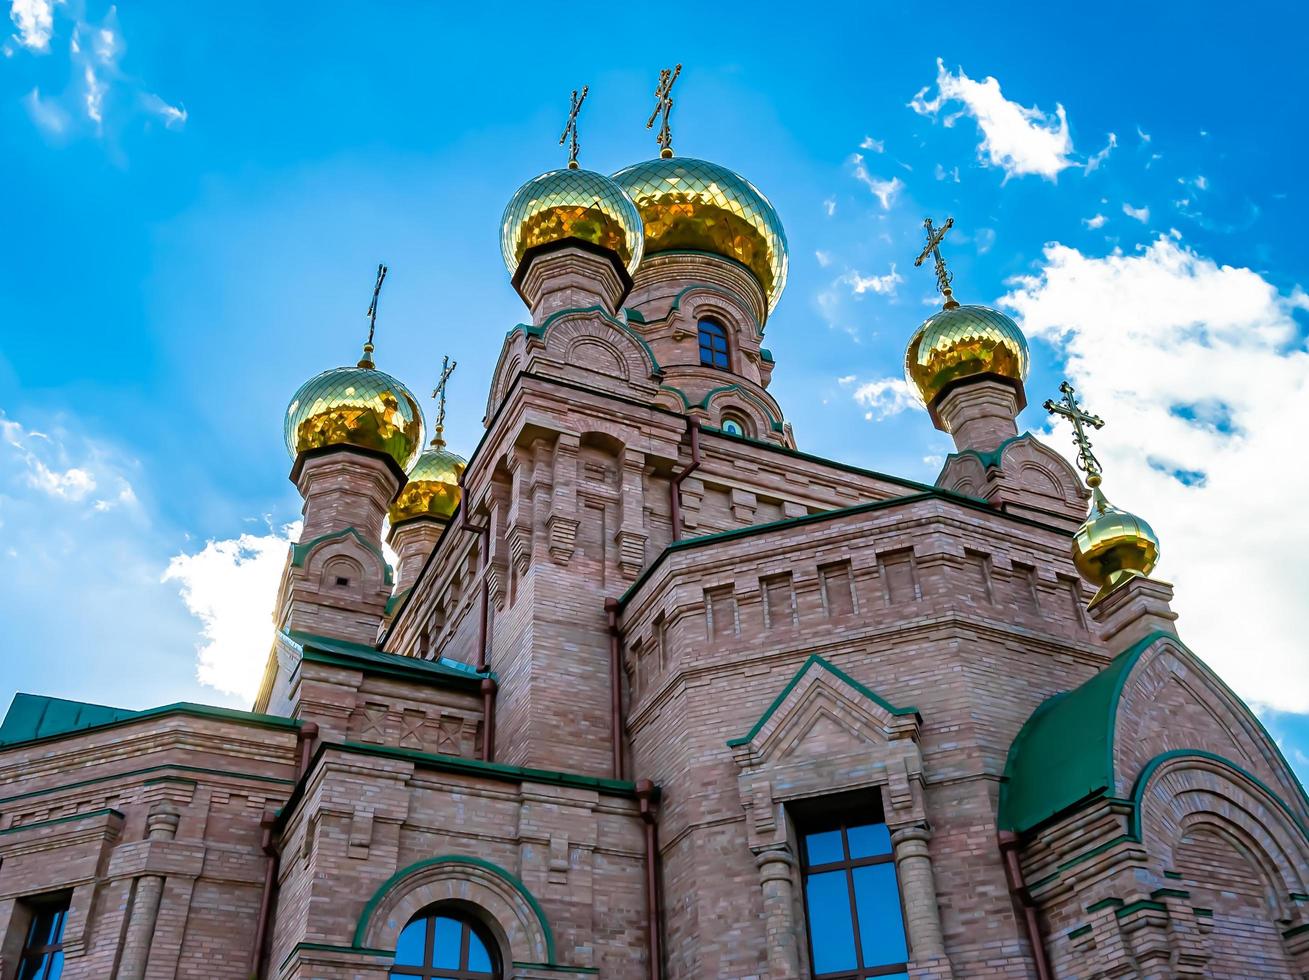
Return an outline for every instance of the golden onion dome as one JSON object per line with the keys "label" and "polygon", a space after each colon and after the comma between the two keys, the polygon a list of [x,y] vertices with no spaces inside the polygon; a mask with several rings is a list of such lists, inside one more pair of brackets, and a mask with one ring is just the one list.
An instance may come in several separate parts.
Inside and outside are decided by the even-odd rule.
{"label": "golden onion dome", "polygon": [[1080,574],[1099,589],[1090,604],[1094,605],[1131,578],[1148,575],[1157,565],[1160,553],[1159,540],[1149,524],[1137,516],[1112,506],[1099,489],[1100,477],[1094,474],[1087,480],[1093,491],[1091,514],[1075,533],[1072,546],[1073,560]]}
{"label": "golden onion dome", "polygon": [[544,173],[522,185],[509,201],[502,217],[501,240],[502,256],[511,275],[515,274],[524,255],[530,248],[571,238],[599,246],[615,253],[630,275],[642,258],[643,241],[640,217],[633,202],[612,179],[600,173],[577,168],[565,168]]}
{"label": "golden onion dome", "polygon": [[388,511],[392,526],[416,518],[431,518],[448,522],[460,501],[460,478],[466,466],[466,460],[444,448],[444,440],[438,436],[418,458],[408,475],[408,481]]}
{"label": "golden onion dome", "polygon": [[614,174],[614,179],[635,203],[644,224],[646,255],[673,250],[705,251],[737,261],[748,268],[762,285],[770,312],[775,308],[786,283],[789,260],[785,233],[773,205],[756,187],[743,177],[719,165],[691,158],[661,157],[634,165]]}
{"label": "golden onion dome", "polygon": [[288,451],[293,458],[301,452],[332,445],[349,445],[384,453],[389,456],[404,470],[410,466],[423,443],[424,427],[420,408],[412,393],[401,383],[372,365],[370,347],[365,347],[365,357],[354,367],[341,367],[326,371],[304,383],[291,400],[285,417],[284,434]]}
{"label": "golden onion dome", "polygon": [[925,405],[931,405],[946,386],[962,378],[991,374],[1019,383],[1026,379],[1029,368],[1029,352],[1026,338],[1012,319],[999,311],[976,305],[954,305],[939,312],[925,321],[912,336],[906,351],[905,368],[906,380]]}

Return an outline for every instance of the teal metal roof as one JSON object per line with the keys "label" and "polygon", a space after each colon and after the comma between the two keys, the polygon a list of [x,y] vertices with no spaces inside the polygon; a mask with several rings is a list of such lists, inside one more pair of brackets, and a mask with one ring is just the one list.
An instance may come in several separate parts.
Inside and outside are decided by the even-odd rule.
{"label": "teal metal roof", "polygon": [[283,635],[300,653],[303,658],[310,661],[391,674],[413,680],[425,680],[431,682],[450,681],[456,684],[480,686],[481,679],[496,676],[490,672],[480,673],[472,666],[446,658],[429,660],[383,651],[368,645],[296,631],[284,631]]}

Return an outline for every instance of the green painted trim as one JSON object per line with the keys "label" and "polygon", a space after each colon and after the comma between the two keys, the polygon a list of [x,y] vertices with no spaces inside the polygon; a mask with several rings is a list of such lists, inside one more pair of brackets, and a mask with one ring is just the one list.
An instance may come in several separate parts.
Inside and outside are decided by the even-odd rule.
{"label": "green painted trim", "polygon": [[1066,935],[1066,938],[1070,940],[1074,940],[1091,932],[1093,928],[1091,924],[1087,924],[1069,931]]}
{"label": "green painted trim", "polygon": [[770,422],[771,430],[780,432],[784,431],[783,424],[761,398],[738,383],[732,383],[712,388],[706,394],[696,406],[708,411],[711,400],[718,394],[730,391],[736,391],[745,399],[757,405],[763,411]]}
{"label": "green painted trim", "polygon": [[187,785],[194,787],[199,785],[197,780],[189,778],[177,776],[166,775],[145,780],[144,785],[149,786],[167,783],[173,783]]}
{"label": "green painted trim", "polygon": [[624,307],[623,312],[630,322],[635,322],[644,324],[646,321],[640,310],[634,307]]}
{"label": "green painted trim", "polygon": [[15,749],[124,726],[173,714],[180,714],[213,720],[233,721],[258,727],[298,730],[302,723],[288,718],[188,702],[180,702],[123,714],[109,721],[43,735],[0,743],[0,753]]}
{"label": "green painted trim", "polygon": [[624,607],[661,565],[670,554],[688,549],[771,532],[779,529],[796,527],[850,516],[863,514],[933,499],[986,513],[990,516],[1037,528],[1071,538],[1069,531],[1026,518],[998,511],[976,499],[931,487],[921,486],[920,492],[863,503],[775,521],[686,538],[670,543],[642,573],[618,600],[620,609]]}
{"label": "green painted trim", "polygon": [[1150,780],[1161,766],[1177,758],[1202,758],[1228,767],[1262,790],[1283,812],[1304,837],[1309,842],[1309,828],[1280,796],[1254,775],[1231,760],[1212,752],[1198,749],[1175,749],[1157,755],[1146,764],[1137,777],[1132,796],[1133,810],[1129,823],[1129,834],[1134,841],[1140,842],[1142,838],[1141,822],[1143,797]]}
{"label": "green painted trim", "polygon": [[1163,873],[1165,878],[1176,880],[1182,880],[1184,876],[1180,873],[1175,871],[1166,871]]}
{"label": "green painted trim", "polygon": [[671,385],[663,384],[659,387],[661,391],[668,391],[676,394],[681,401],[685,410],[689,410],[691,406],[689,399],[681,389]]}
{"label": "green painted trim", "polygon": [[538,971],[566,973],[581,973],[591,975],[599,975],[599,968],[572,966],[560,964],[551,964],[514,961],[513,966],[520,969],[530,969]]}
{"label": "green painted trim", "polygon": [[1289,897],[1294,901],[1299,902],[1309,902],[1309,894],[1292,892]]}
{"label": "green painted trim", "polygon": [[363,948],[362,943],[376,909],[384,897],[403,879],[429,867],[450,863],[470,864],[491,872],[512,886],[528,903],[533,910],[545,936],[549,965],[555,965],[557,961],[554,937],[547,919],[540,903],[520,879],[503,868],[485,859],[471,856],[449,854],[420,860],[395,873],[377,889],[365,905],[358,921],[353,942],[355,948]]}
{"label": "green painted trim", "polygon": [[331,748],[354,753],[413,762],[421,767],[512,782],[536,782],[594,791],[607,795],[636,799],[636,785],[632,782],[578,775],[561,771],[534,769],[453,756],[422,752],[418,750],[369,745],[352,742],[322,742],[319,750]]}
{"label": "green painted trim", "polygon": [[870,689],[836,667],[818,654],[811,654],[756,722],[745,736],[729,740],[725,743],[731,748],[746,744],[755,737],[809,670],[816,665],[824,669],[890,713],[899,716],[919,714],[917,707],[896,707]]}
{"label": "green painted trim", "polygon": [[981,451],[973,449],[967,449],[947,454],[946,466],[951,459],[972,455],[987,469],[997,468],[1001,466],[1003,456],[1005,451],[1010,444],[1021,441],[1036,440],[1031,432],[1027,431],[1006,439],[993,450],[989,451]]}
{"label": "green painted trim", "polygon": [[775,364],[774,356],[770,349],[761,347],[760,350],[760,356],[762,361],[771,364]]}
{"label": "green painted trim", "polygon": [[1155,900],[1168,897],[1183,899],[1189,898],[1191,894],[1189,890],[1165,887],[1154,890],[1149,897]]}
{"label": "green painted trim", "polygon": [[1131,840],[1129,836],[1124,834],[1116,837],[1104,843],[1079,854],[1075,857],[1057,866],[1055,874],[1050,876],[1047,880],[1056,878],[1065,871],[1094,857],[1106,852],[1123,843]]}
{"label": "green painted trim", "polygon": [[561,309],[550,315],[540,324],[517,324],[507,333],[506,338],[521,330],[525,335],[543,338],[551,326],[561,318],[572,315],[585,314],[596,314],[603,320],[616,327],[640,345],[647,357],[653,375],[661,374],[662,370],[648,342],[626,323],[610,314],[602,306],[595,305],[586,307]]}
{"label": "green painted trim", "polygon": [[393,959],[395,954],[394,950],[385,950],[351,946],[345,946],[321,943],[303,942],[295,944],[278,967],[279,974],[297,953],[303,951],[320,951],[382,957]]}
{"label": "green painted trim", "polygon": [[0,836],[14,834],[38,828],[47,828],[51,826],[97,817],[114,816],[124,820],[124,814],[119,810],[112,808],[103,808],[95,810],[31,823],[0,830]]}
{"label": "green painted trim", "polygon": [[107,775],[28,792],[0,799],[0,806],[17,801],[114,780],[126,780],[152,772],[171,770],[244,779],[293,785],[295,780],[284,778],[182,765],[164,764],[135,770]]}
{"label": "green painted trim", "polygon": [[393,572],[380,547],[369,540],[354,527],[350,526],[338,531],[324,533],[307,542],[299,542],[291,546],[292,566],[302,567],[310,551],[320,543],[352,535],[362,545],[378,557],[384,569],[384,584],[393,585]]}
{"label": "green painted trim", "polygon": [[1194,907],[1193,906],[1192,911],[1196,916],[1203,917],[1208,917],[1212,918],[1214,915],[1214,910],[1210,908]]}
{"label": "green painted trim", "polygon": [[1302,934],[1309,933],[1309,923],[1305,923],[1293,927],[1287,930],[1282,933],[1283,938],[1289,939]]}
{"label": "green painted trim", "polygon": [[1121,906],[1115,913],[1115,917],[1122,918],[1138,911],[1145,910],[1167,912],[1166,906],[1162,903],[1156,901],[1143,899]]}
{"label": "green painted trim", "polygon": [[495,677],[494,673],[478,673],[474,667],[444,660],[431,661],[383,651],[371,646],[294,631],[282,631],[281,636],[294,647],[303,659],[309,662],[360,670],[370,674],[388,676],[412,682],[463,687],[471,691],[479,691],[482,680]]}
{"label": "green painted trim", "polygon": [[1100,900],[1086,907],[1086,913],[1093,913],[1106,908],[1122,908],[1125,902],[1121,899],[1112,897]]}
{"label": "green painted trim", "polygon": [[[680,309],[683,297],[692,290],[703,290],[736,299],[747,309],[752,309],[752,304],[747,298],[732,290],[711,283],[697,282],[684,287],[676,294],[666,314],[647,320],[641,312],[642,323],[653,324],[667,321]],[[714,255],[739,266],[758,281],[757,277],[749,267],[729,257],[696,250],[667,250],[656,254],[701,254]],[[755,337],[762,338],[764,334],[764,324],[752,319],[751,324],[755,329]],[[767,295],[764,295],[765,318],[769,315]],[[640,313],[640,307],[634,308]]]}

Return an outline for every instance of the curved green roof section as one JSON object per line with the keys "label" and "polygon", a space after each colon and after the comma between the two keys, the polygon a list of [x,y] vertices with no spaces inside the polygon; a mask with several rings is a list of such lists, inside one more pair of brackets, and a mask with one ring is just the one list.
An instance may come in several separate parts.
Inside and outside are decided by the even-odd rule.
{"label": "curved green roof section", "polygon": [[[1195,656],[1172,632],[1157,631],[1147,635],[1119,654],[1100,672],[1071,691],[1050,697],[1033,712],[1010,747],[999,797],[998,827],[1023,834],[1093,799],[1116,793],[1114,759],[1118,705],[1126,683],[1143,654],[1164,640],[1189,657]],[[1309,809],[1309,800],[1276,744],[1253,713],[1248,716],[1266,740]],[[1239,702],[1243,703],[1197,660],[1196,665]],[[1189,754],[1213,755],[1200,750],[1185,750]],[[1289,813],[1286,803],[1268,790]],[[1123,801],[1137,807],[1140,800]]]}

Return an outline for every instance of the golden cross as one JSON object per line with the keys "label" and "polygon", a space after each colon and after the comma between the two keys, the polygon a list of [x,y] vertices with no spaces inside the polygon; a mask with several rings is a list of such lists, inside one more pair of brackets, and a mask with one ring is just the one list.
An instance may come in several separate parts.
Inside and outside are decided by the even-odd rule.
{"label": "golden cross", "polygon": [[662,124],[657,137],[661,150],[659,155],[663,158],[671,158],[673,154],[669,121],[669,117],[673,104],[671,90],[683,66],[679,63],[672,69],[661,69],[660,79],[655,92],[656,104],[645,128],[651,129],[662,112]]}
{"label": "golden cross", "polygon": [[363,356],[358,363],[359,367],[370,368],[374,367],[373,359],[375,326],[377,306],[381,288],[388,271],[387,267],[383,264],[379,263],[375,285],[367,315],[369,323],[368,338],[364,346]]}
{"label": "golden cross", "polygon": [[568,164],[568,169],[578,169],[579,165],[577,159],[579,147],[577,121],[578,113],[588,94],[589,86],[584,85],[579,97],[578,90],[573,90],[571,98],[571,105],[567,123],[559,142],[561,146],[571,137],[570,154]]}
{"label": "golden cross", "polygon": [[444,422],[446,411],[446,389],[449,378],[457,366],[457,362],[452,362],[448,356],[443,357],[442,373],[431,397],[438,399],[438,411],[434,428],[434,437],[431,443],[438,448],[444,447],[445,443],[443,436]]}
{"label": "golden cross", "polygon": [[934,258],[938,289],[945,298],[944,309],[958,308],[959,303],[954,300],[951,285],[954,276],[947,271],[945,262],[940,252],[939,247],[946,234],[953,225],[953,218],[949,217],[940,229],[934,229],[931,218],[924,219],[927,240],[926,245],[913,264],[920,268],[929,255]]}
{"label": "golden cross", "polygon": [[1059,402],[1047,399],[1043,407],[1050,413],[1070,419],[1075,431],[1074,442],[1078,448],[1077,467],[1087,474],[1087,483],[1094,488],[1100,484],[1102,471],[1100,464],[1093,453],[1090,440],[1085,430],[1084,424],[1100,430],[1105,423],[1100,417],[1088,413],[1078,404],[1073,386],[1068,381],[1062,381],[1059,389],[1063,396]]}

